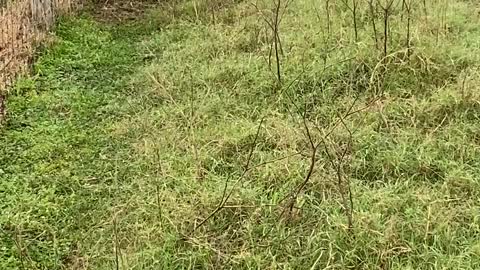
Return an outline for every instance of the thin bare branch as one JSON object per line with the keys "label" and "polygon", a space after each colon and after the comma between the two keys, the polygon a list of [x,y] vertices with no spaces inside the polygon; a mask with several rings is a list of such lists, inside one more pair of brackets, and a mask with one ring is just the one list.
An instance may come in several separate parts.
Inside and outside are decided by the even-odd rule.
{"label": "thin bare branch", "polygon": [[254,140],[251,148],[245,165],[242,173],[232,187],[229,193],[227,195],[227,190],[228,184],[230,177],[228,177],[225,183],[221,201],[220,200],[219,204],[216,209],[212,212],[196,226],[193,229],[190,234],[193,234],[197,229],[203,225],[210,219],[223,209],[225,205],[228,201],[239,182],[241,181],[249,170],[250,163],[253,155],[254,150],[255,150],[262,125],[264,121],[265,117],[263,117],[260,122],[258,126]]}

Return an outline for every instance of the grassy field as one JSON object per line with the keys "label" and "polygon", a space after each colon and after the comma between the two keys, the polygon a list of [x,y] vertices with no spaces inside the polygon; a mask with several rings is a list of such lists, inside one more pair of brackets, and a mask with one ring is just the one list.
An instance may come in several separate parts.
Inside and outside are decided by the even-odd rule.
{"label": "grassy field", "polygon": [[111,21],[86,10],[74,18],[64,18],[58,25],[53,43],[39,52],[32,74],[18,80],[7,101],[8,117],[0,129],[0,269],[480,269],[480,7],[476,1],[394,1],[390,9],[386,0],[373,1],[372,9],[366,1],[237,1],[167,1],[132,20]]}

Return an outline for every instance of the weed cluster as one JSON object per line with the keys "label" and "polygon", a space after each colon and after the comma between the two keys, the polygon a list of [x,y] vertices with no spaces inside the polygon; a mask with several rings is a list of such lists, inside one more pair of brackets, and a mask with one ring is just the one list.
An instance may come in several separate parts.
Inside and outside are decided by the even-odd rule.
{"label": "weed cluster", "polygon": [[56,44],[39,55],[34,74],[18,81],[8,102],[9,117],[0,135],[0,188],[2,192],[0,230],[0,268],[97,269],[251,269],[480,269],[480,150],[479,41],[478,16],[472,1],[354,0],[325,0],[225,1],[165,1],[133,21],[111,24],[88,14],[63,20],[58,27]]}

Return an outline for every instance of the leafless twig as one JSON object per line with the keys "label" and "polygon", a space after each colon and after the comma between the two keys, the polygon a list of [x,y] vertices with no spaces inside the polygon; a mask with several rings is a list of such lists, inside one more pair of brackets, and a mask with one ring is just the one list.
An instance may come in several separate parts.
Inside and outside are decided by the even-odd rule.
{"label": "leafless twig", "polygon": [[375,0],[369,0],[368,2],[370,14],[372,27],[373,31],[373,34],[375,42],[375,46],[377,50],[379,49],[378,44],[378,37],[376,24],[376,20],[377,16],[375,8],[373,2]]}
{"label": "leafless twig", "polygon": [[341,0],[348,10],[350,10],[352,14],[354,30],[354,34],[355,42],[358,42],[358,34],[357,17],[357,13],[358,5],[357,0],[351,0],[352,2],[352,4],[350,6],[349,0]]}
{"label": "leafless twig", "polygon": [[270,16],[268,16],[259,8],[257,4],[253,4],[257,11],[262,15],[262,19],[271,30],[272,31],[272,35],[270,43],[268,60],[269,68],[271,65],[271,58],[273,53],[275,55],[276,71],[276,77],[279,84],[282,82],[280,54],[283,54],[283,48],[280,37],[280,30],[279,28],[285,13],[288,7],[292,0],[286,0],[282,5],[282,0],[273,0],[274,7],[273,8],[273,18],[270,19]]}
{"label": "leafless twig", "polygon": [[114,215],[113,221],[114,237],[114,244],[115,260],[116,270],[118,270],[120,269],[119,256],[119,249],[118,234],[116,218]]}
{"label": "leafless twig", "polygon": [[212,212],[204,219],[197,225],[195,226],[191,232],[192,235],[197,229],[203,225],[210,219],[223,209],[224,209],[226,204],[232,195],[235,188],[245,176],[249,170],[250,163],[253,156],[253,153],[256,147],[261,128],[265,118],[263,117],[260,122],[258,126],[256,134],[251,148],[243,171],[241,175],[237,179],[237,180],[233,185],[230,191],[227,193],[228,184],[230,179],[229,176],[225,182],[224,188],[221,199],[216,209]]}

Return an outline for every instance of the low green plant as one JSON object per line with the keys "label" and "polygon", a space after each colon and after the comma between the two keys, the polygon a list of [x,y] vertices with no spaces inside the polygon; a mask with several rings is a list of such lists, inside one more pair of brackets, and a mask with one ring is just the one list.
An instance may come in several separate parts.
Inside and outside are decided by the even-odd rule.
{"label": "low green plant", "polygon": [[[480,201],[480,158],[479,47],[473,2],[451,1],[441,17],[432,16],[431,5],[412,1],[402,10],[400,1],[394,1],[389,11],[385,37],[380,32],[384,18],[375,2],[356,1],[356,32],[349,8],[333,1],[292,1],[281,14],[282,85],[267,65],[272,43],[272,28],[261,27],[270,2],[229,1],[210,5],[203,1],[179,1],[164,3],[131,22],[108,23],[87,12],[76,18],[63,18],[56,29],[55,43],[39,53],[32,75],[18,80],[7,102],[7,119],[0,131],[0,269],[436,269],[479,269]],[[387,41],[387,53],[374,45]],[[432,30],[443,22],[442,35]],[[409,39],[405,27],[410,17]],[[352,43],[354,31],[359,39]]]}

